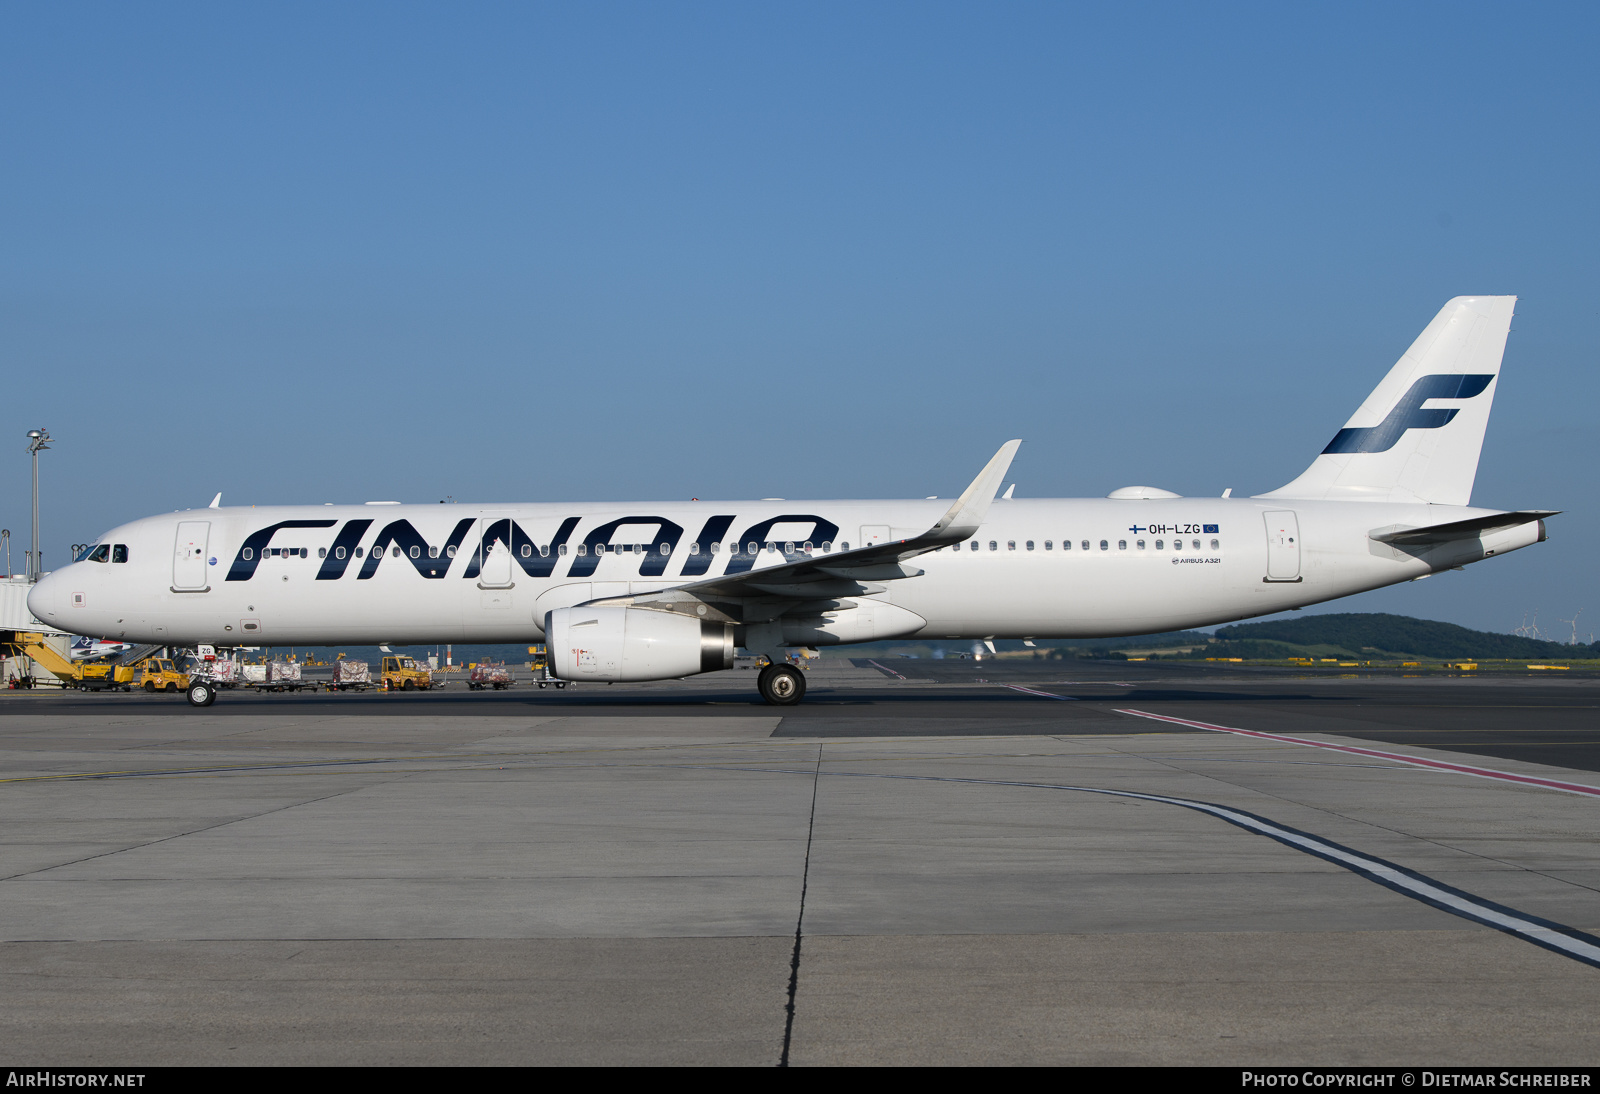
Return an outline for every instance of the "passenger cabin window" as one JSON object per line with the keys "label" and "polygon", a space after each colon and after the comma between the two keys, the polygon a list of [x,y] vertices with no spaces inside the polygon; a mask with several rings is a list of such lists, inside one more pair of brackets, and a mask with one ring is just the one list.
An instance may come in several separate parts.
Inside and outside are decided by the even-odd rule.
{"label": "passenger cabin window", "polygon": [[669,556],[671,552],[671,544],[664,542],[660,544],[660,554],[663,556]]}
{"label": "passenger cabin window", "polygon": [[822,544],[822,549],[824,553],[831,553],[832,547],[833,545],[831,541],[824,541]]}
{"label": "passenger cabin window", "polygon": [[1173,550],[1177,551],[1181,551],[1183,547],[1182,541],[1175,539],[1173,545]]}
{"label": "passenger cabin window", "polygon": [[1218,550],[1220,546],[1219,540],[1213,538],[1210,542],[1210,548],[1213,550]]}
{"label": "passenger cabin window", "polygon": [[1053,546],[1053,541],[1047,539],[1044,543],[1044,550],[1048,551],[1052,550]]}
{"label": "passenger cabin window", "polygon": [[539,546],[539,552],[541,557],[549,557],[549,547],[546,543]]}
{"label": "passenger cabin window", "polygon": [[1155,541],[1155,549],[1159,551],[1164,549],[1164,540],[1159,539]]}
{"label": "passenger cabin window", "polygon": [[241,552],[242,559],[249,562],[253,557],[253,550],[246,546]]}
{"label": "passenger cabin window", "polygon": [[421,550],[419,545],[412,545],[409,549],[409,554],[411,558],[416,559],[421,557]]}
{"label": "passenger cabin window", "polygon": [[1106,552],[1109,548],[1109,543],[1105,540],[1101,540],[1099,544],[1101,550]]}
{"label": "passenger cabin window", "polygon": [[337,546],[334,550],[335,559],[344,559],[346,556],[346,548],[343,546]]}
{"label": "passenger cabin window", "polygon": [[975,552],[980,549],[980,545],[978,541],[972,541],[970,545],[970,550]]}
{"label": "passenger cabin window", "polygon": [[1192,548],[1195,550],[1201,550],[1201,541],[1197,539],[1192,541]]}
{"label": "passenger cabin window", "polygon": [[430,545],[428,552],[428,556],[432,559],[436,559],[441,556],[439,547]]}
{"label": "passenger cabin window", "polygon": [[582,557],[587,555],[587,545],[581,543],[576,546],[575,551],[576,555]]}
{"label": "passenger cabin window", "polygon": [[568,546],[564,543],[559,546],[558,554],[561,556],[566,556],[568,552]]}
{"label": "passenger cabin window", "polygon": [[354,551],[354,556],[357,558],[362,558],[364,555],[364,548],[357,546]]}
{"label": "passenger cabin window", "polygon": [[709,546],[710,553],[715,554],[720,552],[721,545],[720,542],[712,542]]}
{"label": "passenger cabin window", "polygon": [[392,547],[391,552],[391,557],[401,557],[402,552],[400,546],[397,544]]}
{"label": "passenger cabin window", "polygon": [[1034,541],[1028,540],[1025,544],[1026,550],[1031,551],[1035,549]]}
{"label": "passenger cabin window", "polygon": [[[1090,541],[1086,540],[1081,541],[1081,549],[1087,552],[1090,548]],[[1102,541],[1102,549],[1104,549],[1104,544]]]}
{"label": "passenger cabin window", "polygon": [[1146,541],[1142,539],[1136,540],[1136,548],[1139,550],[1144,550],[1146,547]]}
{"label": "passenger cabin window", "polygon": [[997,541],[989,541],[989,550],[993,552],[998,550],[998,545]]}
{"label": "passenger cabin window", "polygon": [[1118,550],[1127,550],[1127,540],[1118,540]]}
{"label": "passenger cabin window", "polygon": [[112,563],[126,563],[128,560],[128,549],[126,545],[120,544],[115,544],[112,549],[112,555],[111,559]]}
{"label": "passenger cabin window", "polygon": [[[850,551],[850,544],[846,541],[841,541],[840,546],[840,550],[846,552]],[[976,543],[974,543],[974,549],[976,549]]]}
{"label": "passenger cabin window", "polygon": [[1008,551],[1016,551],[1016,541],[1007,541],[1007,547]]}
{"label": "passenger cabin window", "polygon": [[447,557],[452,558],[456,557],[457,553],[457,545],[450,545],[446,547],[446,552]]}

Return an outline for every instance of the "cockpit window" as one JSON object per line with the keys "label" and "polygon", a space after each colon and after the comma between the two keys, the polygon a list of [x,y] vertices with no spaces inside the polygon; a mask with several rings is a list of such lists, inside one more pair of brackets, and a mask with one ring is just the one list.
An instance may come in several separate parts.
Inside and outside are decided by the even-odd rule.
{"label": "cockpit window", "polygon": [[128,560],[128,546],[121,544],[117,544],[112,547],[111,561],[114,563],[126,563]]}
{"label": "cockpit window", "polygon": [[93,547],[86,556],[87,561],[105,563],[109,561],[111,545],[107,544],[100,544]]}

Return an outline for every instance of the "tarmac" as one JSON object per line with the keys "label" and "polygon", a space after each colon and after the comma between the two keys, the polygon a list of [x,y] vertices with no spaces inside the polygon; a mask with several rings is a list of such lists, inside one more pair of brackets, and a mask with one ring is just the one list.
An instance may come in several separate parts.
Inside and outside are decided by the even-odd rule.
{"label": "tarmac", "polygon": [[1422,679],[1316,676],[1102,662],[944,663],[877,659],[817,663],[803,705],[779,710],[755,699],[752,674],[736,671],[667,684],[471,693],[264,696],[228,692],[202,711],[170,695],[1,693],[0,1040],[15,1065],[125,1067],[193,1064],[853,1064],[1592,1065],[1600,1060],[1600,793],[1600,682],[1590,679]]}

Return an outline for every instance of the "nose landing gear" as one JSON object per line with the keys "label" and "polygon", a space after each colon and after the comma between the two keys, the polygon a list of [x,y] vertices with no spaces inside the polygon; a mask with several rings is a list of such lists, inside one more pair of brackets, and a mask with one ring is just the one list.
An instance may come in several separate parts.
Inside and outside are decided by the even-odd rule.
{"label": "nose landing gear", "polygon": [[805,676],[798,669],[786,664],[771,664],[762,670],[757,681],[760,693],[765,701],[772,705],[785,706],[797,704],[804,696],[806,688]]}
{"label": "nose landing gear", "polygon": [[214,702],[216,695],[216,690],[214,686],[204,681],[195,681],[187,688],[187,700],[192,707],[201,708],[210,706]]}

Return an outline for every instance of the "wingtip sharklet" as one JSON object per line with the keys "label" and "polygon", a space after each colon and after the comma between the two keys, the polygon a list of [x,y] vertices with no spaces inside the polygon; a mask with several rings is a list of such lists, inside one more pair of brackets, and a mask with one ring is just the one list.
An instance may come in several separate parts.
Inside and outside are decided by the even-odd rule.
{"label": "wingtip sharklet", "polygon": [[1021,439],[1012,439],[1005,443],[944,515],[929,531],[926,535],[957,540],[964,538],[981,526],[1021,444]]}

